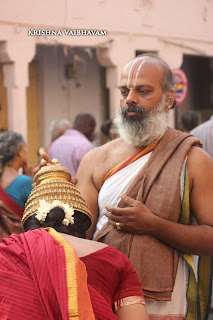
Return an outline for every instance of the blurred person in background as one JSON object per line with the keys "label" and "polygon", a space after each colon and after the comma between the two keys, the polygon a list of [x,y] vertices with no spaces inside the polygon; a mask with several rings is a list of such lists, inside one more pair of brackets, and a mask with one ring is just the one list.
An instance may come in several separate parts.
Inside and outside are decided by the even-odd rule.
{"label": "blurred person in background", "polygon": [[64,134],[67,129],[71,129],[71,124],[69,120],[65,119],[59,119],[61,120],[56,120],[51,123],[50,127],[50,131],[51,141],[46,151],[48,152],[50,148],[52,143],[58,138],[62,135]]}
{"label": "blurred person in background", "polygon": [[196,111],[192,110],[188,110],[181,115],[181,119],[180,130],[188,133],[194,128],[199,125],[199,115]]}
{"label": "blurred person in background", "polygon": [[49,154],[51,158],[57,158],[61,164],[65,167],[71,172],[72,176],[75,176],[79,165],[84,155],[89,151],[94,148],[92,142],[95,137],[95,133],[96,121],[93,115],[87,112],[83,112],[78,114],[75,119],[73,124],[72,129],[67,129],[64,134],[54,141],[51,146],[49,150]]}
{"label": "blurred person in background", "polygon": [[114,124],[113,120],[107,120],[102,124],[101,129],[102,133],[105,135],[106,139],[105,143],[115,139],[119,136],[118,135],[115,124]]}
{"label": "blurred person in background", "polygon": [[213,114],[208,121],[204,122],[198,126],[193,129],[190,133],[194,135],[201,140],[201,141],[203,145],[203,149],[213,158]]}
{"label": "blurred person in background", "polygon": [[[27,161],[28,153],[27,146],[21,134],[12,131],[8,131],[0,135],[0,198],[1,202],[0,207],[0,242],[3,237],[8,237],[12,233],[18,233],[22,232],[21,224],[20,223],[21,219],[27,199],[32,189],[33,180],[31,178],[33,174],[31,169],[27,167]],[[28,174],[19,174],[19,169],[23,168],[23,172]]]}

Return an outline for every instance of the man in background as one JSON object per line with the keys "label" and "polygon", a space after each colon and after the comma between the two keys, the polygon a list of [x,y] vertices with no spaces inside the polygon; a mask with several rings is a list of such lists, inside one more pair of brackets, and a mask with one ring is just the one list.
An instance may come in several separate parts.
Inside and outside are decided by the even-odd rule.
{"label": "man in background", "polygon": [[65,119],[61,119],[59,120],[53,121],[50,126],[50,131],[51,141],[49,145],[46,150],[46,152],[49,152],[51,145],[54,141],[62,135],[64,134],[67,129],[71,129],[71,125],[69,120]]}
{"label": "man in background", "polygon": [[105,143],[115,139],[119,136],[118,135],[116,127],[113,121],[114,120],[107,120],[102,124],[101,129],[102,133],[105,135],[106,139]]}
{"label": "man in background", "polygon": [[51,146],[49,150],[49,154],[51,158],[57,158],[61,164],[69,170],[73,176],[75,176],[80,162],[84,155],[94,147],[92,143],[95,137],[95,133],[96,121],[92,114],[87,112],[83,112],[78,114],[75,119],[73,125],[72,129],[67,129],[64,134],[54,141]]}
{"label": "man in background", "polygon": [[209,120],[201,124],[193,129],[190,133],[194,135],[198,138],[200,139],[203,144],[203,148],[212,158],[213,156],[213,115],[212,115]]}
{"label": "man in background", "polygon": [[193,110],[189,110],[185,112],[181,115],[181,121],[180,130],[188,133],[194,128],[199,125],[199,116],[197,112]]}

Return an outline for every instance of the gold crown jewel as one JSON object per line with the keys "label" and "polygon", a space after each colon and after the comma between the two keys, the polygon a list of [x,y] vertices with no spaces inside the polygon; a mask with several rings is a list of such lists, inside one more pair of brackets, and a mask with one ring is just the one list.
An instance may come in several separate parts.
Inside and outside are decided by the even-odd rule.
{"label": "gold crown jewel", "polygon": [[47,214],[52,208],[57,206],[63,208],[65,213],[65,217],[62,223],[66,225],[74,223],[72,215],[74,214],[74,210],[82,212],[90,218],[90,225],[92,221],[92,215],[85,201],[81,195],[78,189],[70,182],[71,174],[67,168],[63,167],[56,159],[52,159],[53,164],[49,164],[43,167],[35,174],[34,179],[35,183],[37,184],[29,196],[25,206],[24,214],[22,220],[22,226],[28,218],[36,213],[36,218],[41,221],[45,220]]}

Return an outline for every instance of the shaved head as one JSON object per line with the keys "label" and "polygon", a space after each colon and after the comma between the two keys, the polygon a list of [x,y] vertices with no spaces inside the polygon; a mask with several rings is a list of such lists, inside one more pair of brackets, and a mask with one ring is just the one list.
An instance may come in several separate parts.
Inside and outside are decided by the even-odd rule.
{"label": "shaved head", "polygon": [[156,68],[159,72],[162,72],[162,84],[161,82],[162,88],[164,93],[171,89],[174,90],[174,80],[172,72],[170,68],[166,62],[160,58],[153,54],[148,54],[148,53],[139,56],[132,60],[127,63],[124,67],[123,72],[128,72],[128,80],[127,84],[128,88],[135,87],[139,73],[143,66],[151,65]]}

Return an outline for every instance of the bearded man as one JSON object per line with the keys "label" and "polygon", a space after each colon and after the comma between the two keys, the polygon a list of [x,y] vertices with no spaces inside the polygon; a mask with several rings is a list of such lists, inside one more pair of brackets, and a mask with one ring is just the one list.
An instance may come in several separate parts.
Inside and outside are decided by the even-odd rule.
{"label": "bearded man", "polygon": [[201,142],[193,136],[167,127],[167,112],[175,103],[174,83],[172,73],[168,65],[158,57],[146,55],[136,58],[128,63],[124,68],[121,76],[120,91],[121,92],[119,113],[116,119],[120,137],[87,153],[81,163],[77,173],[78,182],[77,186],[88,204],[94,218],[93,225],[90,231],[90,237],[95,232],[94,238],[115,247],[128,256],[137,272],[143,286],[149,317],[154,320],[207,319],[210,300],[211,296],[208,290],[211,286],[211,257],[213,253],[213,196],[213,161],[209,155],[199,147]]}
{"label": "bearded man", "polygon": [[[104,242],[117,248],[127,255],[135,268],[142,283],[148,311],[150,319],[207,319],[207,315],[211,296],[208,290],[211,286],[211,258],[206,256],[213,256],[213,196],[213,160],[199,147],[200,141],[193,136],[167,127],[167,112],[175,103],[174,83],[172,73],[168,65],[162,60],[155,56],[145,55],[132,60],[124,67],[121,77],[120,87],[121,92],[119,114],[115,120],[121,137],[89,152],[83,159],[77,173],[78,187],[89,206],[94,216],[94,222],[91,235],[95,229],[95,239]],[[203,257],[192,257],[192,253]]]}

